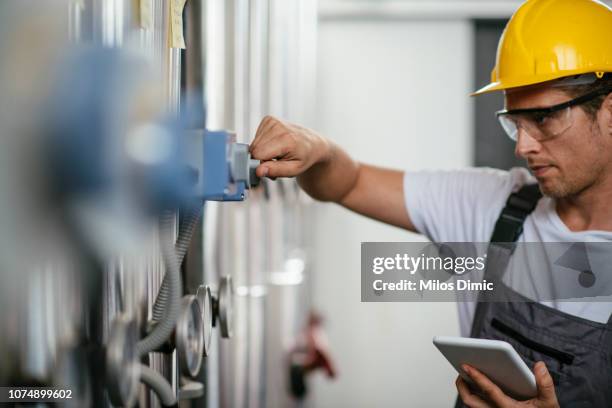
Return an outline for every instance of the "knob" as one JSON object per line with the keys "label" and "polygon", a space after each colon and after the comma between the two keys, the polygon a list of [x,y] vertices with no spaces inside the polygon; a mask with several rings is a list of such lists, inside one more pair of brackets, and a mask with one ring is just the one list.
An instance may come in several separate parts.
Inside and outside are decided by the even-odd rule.
{"label": "knob", "polygon": [[217,326],[218,323],[221,332],[221,336],[224,338],[231,338],[232,334],[233,312],[233,285],[231,276],[225,276],[220,279],[217,297],[213,296],[213,308],[214,312],[213,319],[213,326]]}
{"label": "knob", "polygon": [[210,288],[208,285],[200,285],[196,293],[196,297],[198,301],[201,311],[201,318],[203,326],[203,334],[204,338],[203,345],[203,355],[208,356],[210,352],[213,323],[213,300]]}
{"label": "knob", "polygon": [[106,349],[106,378],[108,394],[113,405],[130,407],[134,405],[137,396],[140,374],[138,357],[136,351],[136,344],[138,340],[138,328],[135,320],[130,320],[124,316],[118,316],[112,324]]}
{"label": "knob", "polygon": [[202,319],[202,313],[198,301],[194,295],[185,295],[182,300],[182,305],[181,312],[177,321],[175,336],[176,349],[178,354],[179,366],[183,374],[194,377],[198,374],[202,363],[204,342],[204,335]]}
{"label": "knob", "polygon": [[257,168],[260,164],[260,160],[257,160],[249,158],[248,164],[249,170],[249,184],[250,188],[257,187],[259,184],[261,179],[256,175],[256,170]]}
{"label": "knob", "polygon": [[190,380],[188,380],[181,376],[181,386],[179,390],[179,399],[182,400],[201,398],[204,394],[204,386],[202,383]]}
{"label": "knob", "polygon": [[230,147],[230,171],[233,182],[243,182],[247,189],[259,185],[259,177],[256,177],[255,170],[260,163],[259,160],[252,159],[248,151],[250,145],[242,143],[233,143]]}

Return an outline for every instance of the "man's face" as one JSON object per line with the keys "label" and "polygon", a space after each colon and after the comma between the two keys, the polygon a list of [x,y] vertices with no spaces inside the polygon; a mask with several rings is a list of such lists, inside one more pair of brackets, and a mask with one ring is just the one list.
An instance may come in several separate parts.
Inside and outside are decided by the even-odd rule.
{"label": "man's face", "polygon": [[[578,194],[609,177],[612,164],[612,136],[610,128],[611,116],[610,109],[601,108],[594,119],[580,107],[571,107],[572,125],[562,133],[550,139],[539,141],[523,129],[519,128],[515,154],[525,159],[528,166],[538,181],[543,194],[556,198],[562,198]],[[506,94],[506,106],[507,110],[548,107],[573,99],[563,91],[548,85],[539,85],[508,90]],[[604,107],[609,106],[610,95],[604,103]]]}

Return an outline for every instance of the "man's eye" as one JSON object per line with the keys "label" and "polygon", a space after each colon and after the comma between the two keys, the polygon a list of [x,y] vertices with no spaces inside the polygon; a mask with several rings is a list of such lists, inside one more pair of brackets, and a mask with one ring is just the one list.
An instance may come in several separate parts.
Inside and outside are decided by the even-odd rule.
{"label": "man's eye", "polygon": [[530,114],[527,118],[530,122],[538,126],[541,126],[545,124],[550,119],[551,115],[549,113],[537,112],[539,113],[534,113]]}
{"label": "man's eye", "polygon": [[550,115],[546,113],[538,113],[532,115],[531,119],[534,123],[538,125],[542,125],[545,124],[548,119],[549,119]]}

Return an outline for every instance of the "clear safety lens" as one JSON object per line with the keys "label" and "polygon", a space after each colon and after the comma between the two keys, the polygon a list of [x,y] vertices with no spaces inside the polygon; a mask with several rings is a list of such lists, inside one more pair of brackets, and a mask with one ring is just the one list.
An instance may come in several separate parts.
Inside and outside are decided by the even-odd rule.
{"label": "clear safety lens", "polygon": [[517,141],[518,137],[518,129],[517,124],[514,120],[510,115],[503,114],[498,116],[498,119],[502,127],[506,133],[512,141]]}
{"label": "clear safety lens", "polygon": [[539,141],[546,140],[559,135],[567,130],[572,124],[571,106],[552,112],[543,110],[516,114],[500,114],[498,117],[500,124],[510,138],[515,141],[518,139],[518,130],[522,129],[535,139]]}

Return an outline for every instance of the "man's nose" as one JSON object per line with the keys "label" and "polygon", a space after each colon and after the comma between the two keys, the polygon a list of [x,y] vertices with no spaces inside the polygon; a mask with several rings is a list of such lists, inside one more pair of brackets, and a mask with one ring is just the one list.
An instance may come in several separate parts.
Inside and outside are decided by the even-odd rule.
{"label": "man's nose", "polygon": [[517,141],[515,147],[515,155],[520,158],[526,159],[529,155],[534,153],[538,153],[542,145],[534,138],[523,128],[519,127],[517,130]]}

